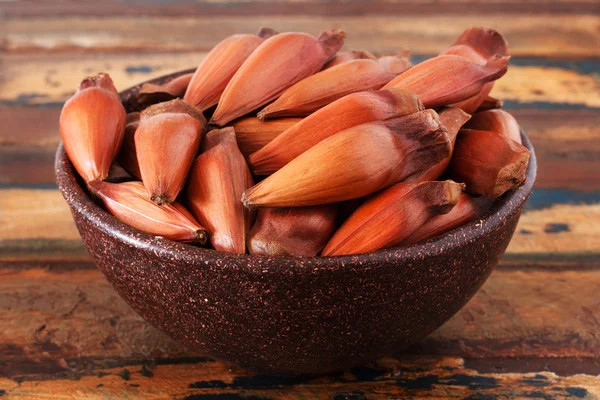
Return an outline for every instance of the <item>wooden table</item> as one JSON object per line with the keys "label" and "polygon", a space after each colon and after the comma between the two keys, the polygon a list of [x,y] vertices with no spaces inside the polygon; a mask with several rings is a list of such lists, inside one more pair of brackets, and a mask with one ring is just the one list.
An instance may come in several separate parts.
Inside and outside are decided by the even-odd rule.
{"label": "wooden table", "polygon": [[[600,6],[597,0],[496,1],[448,0],[437,5],[425,0],[337,1],[319,2],[315,0],[275,1],[215,0],[205,4],[188,0],[168,1],[108,0],[100,2],[38,1],[0,2],[0,233],[0,397],[33,399],[78,398],[276,399],[291,398],[366,399],[417,397],[488,399],[517,398],[598,398],[600,394],[600,90]],[[83,76],[103,70],[110,73],[120,89],[154,76],[197,65],[207,50],[220,39],[234,32],[253,32],[262,24],[281,30],[302,30],[315,34],[324,28],[339,27],[348,31],[347,47],[383,53],[410,47],[417,61],[438,53],[472,23],[495,28],[507,35],[513,56],[508,74],[496,84],[493,94],[502,99],[533,140],[539,159],[538,184],[505,257],[483,288],[461,312],[399,360],[388,359],[342,374],[321,378],[256,376],[188,351],[147,324],[120,299],[94,267],[77,234],[67,208],[55,186],[52,165],[58,136],[57,121],[61,106]]]}

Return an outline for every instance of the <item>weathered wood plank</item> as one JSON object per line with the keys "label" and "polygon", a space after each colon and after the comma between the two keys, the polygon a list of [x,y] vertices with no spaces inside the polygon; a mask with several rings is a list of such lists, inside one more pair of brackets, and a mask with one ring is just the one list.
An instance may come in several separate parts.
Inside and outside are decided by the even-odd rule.
{"label": "weathered wood plank", "polygon": [[[0,193],[0,224],[3,228],[0,232],[0,261],[6,262],[15,261],[28,263],[36,261],[89,261],[89,257],[79,238],[68,208],[58,190],[14,189],[2,189]],[[539,259],[540,267],[553,259],[560,262],[571,261],[570,266],[577,269],[585,264],[597,265],[600,258],[600,204],[558,205],[549,208],[526,211],[522,216],[515,235],[507,251],[505,258],[508,262],[531,264]]]}
{"label": "weathered wood plank", "polygon": [[4,227],[0,231],[0,260],[7,261],[13,261],[18,260],[29,263],[34,262],[47,262],[66,261],[70,263],[77,262],[90,262],[91,258],[83,245],[73,221],[69,210],[58,190],[41,190],[6,190],[0,191],[7,195],[0,198],[0,226]]}
{"label": "weathered wood plank", "polygon": [[[96,18],[63,17],[65,8],[60,8],[61,17],[24,19],[5,18],[3,34],[0,38],[0,49],[9,52],[23,52],[38,51],[55,52],[88,51],[92,53],[100,51],[122,52],[167,50],[172,51],[206,51],[229,34],[256,31],[259,26],[270,26],[280,31],[304,31],[317,35],[322,29],[341,28],[348,32],[347,47],[383,52],[396,51],[406,46],[416,53],[436,54],[455,40],[461,32],[475,21],[480,25],[501,30],[511,45],[511,54],[516,55],[555,57],[597,57],[600,51],[600,36],[597,17],[598,12],[586,14],[585,7],[575,14],[547,15],[540,4],[535,5],[535,12],[524,17],[516,17],[510,13],[479,11],[467,2],[446,2],[433,6],[429,3],[430,12],[411,14],[409,4],[418,2],[402,1],[394,4],[397,10],[369,16],[361,15],[320,16],[308,15],[311,8],[329,7],[332,2],[318,2],[322,5],[303,5],[301,0],[298,5],[309,11],[297,16],[285,11],[284,15],[269,16],[273,4],[256,4],[252,6],[262,11],[249,19],[246,14],[235,16],[235,10],[230,14],[215,16],[204,15],[193,17],[186,13],[185,18],[159,17],[141,17],[137,11],[135,16]],[[335,6],[350,10],[356,6],[369,10],[376,10],[370,2],[340,2]],[[512,7],[500,2],[494,7],[521,12],[524,5]],[[468,12],[444,13],[443,8],[456,9],[470,8]]]}
{"label": "weathered wood plank", "polygon": [[[106,365],[112,360],[138,360],[198,357],[157,331],[133,312],[116,294],[96,269],[73,270],[61,272],[38,269],[23,270],[15,269],[2,269],[0,276],[0,307],[5,311],[0,314],[0,360],[0,375],[22,375],[42,373],[50,368],[53,372],[69,371],[69,363],[90,360]],[[455,316],[437,331],[407,352],[411,355],[454,356],[471,359],[480,358],[521,358],[566,357],[588,359],[600,359],[600,339],[597,334],[600,324],[596,316],[600,314],[600,269],[585,271],[529,271],[497,270],[473,299]],[[593,373],[600,374],[600,366],[589,365]]]}
{"label": "weathered wood plank", "polygon": [[[239,369],[193,355],[148,325],[120,300],[96,270],[80,270],[58,273],[38,269],[29,271],[7,270],[0,274],[0,307],[8,311],[0,315],[0,378],[0,389],[10,396],[41,399],[58,394],[65,396],[124,398],[165,398],[228,393],[236,398],[317,398],[365,394],[367,398],[388,398],[392,396],[472,396],[495,395],[499,398],[536,397],[543,391],[554,396],[586,397],[600,394],[600,383],[595,377],[600,371],[600,365],[583,361],[598,359],[600,350],[597,334],[598,322],[594,316],[600,312],[600,298],[596,289],[600,283],[600,271],[578,272],[530,272],[496,271],[476,296],[453,319],[398,360],[384,359],[372,366],[355,369],[348,373],[318,378],[299,377],[295,378],[255,376]],[[500,356],[515,361],[524,358],[538,368],[531,374],[512,373],[505,365],[492,372],[494,364],[485,365],[487,359],[496,360]],[[577,356],[589,369],[582,371],[588,374],[560,377],[553,373],[552,365],[561,366],[554,357],[564,358],[572,363]],[[483,366],[488,372],[479,373],[470,366]],[[482,360],[462,363],[465,358]],[[561,375],[575,374],[563,369]],[[572,371],[582,372],[580,365]]]}
{"label": "weathered wood plank", "polygon": [[0,387],[9,398],[32,399],[81,398],[150,399],[230,399],[234,400],[319,399],[351,399],[427,398],[502,399],[529,398],[560,399],[595,398],[600,394],[600,382],[595,376],[579,375],[563,377],[544,371],[527,374],[505,374],[493,373],[483,374],[465,368],[450,360],[430,364],[426,370],[416,370],[394,360],[384,360],[378,365],[330,377],[299,377],[293,378],[256,376],[248,375],[241,371],[227,369],[221,363],[155,366],[133,365],[128,367],[89,371],[97,374],[77,378],[16,382],[10,379],[0,379]]}
{"label": "weathered wood plank", "polygon": [[[125,54],[108,54],[97,53],[83,57],[72,54],[36,55],[3,55],[0,67],[3,78],[0,82],[0,104],[9,105],[37,105],[56,106],[66,100],[75,90],[83,77],[101,71],[110,73],[118,89],[123,89],[150,78],[196,66],[206,56],[203,52],[180,53],[159,53],[137,54],[132,52]],[[544,59],[528,59],[526,65],[515,64],[510,66],[507,74],[496,83],[493,94],[503,100],[518,101],[520,105],[547,103],[558,108],[563,105],[600,108],[600,84],[596,75],[579,68],[567,68],[551,64],[546,66]],[[600,61],[594,61],[587,67],[593,70],[600,69]]]}
{"label": "weathered wood plank", "polygon": [[201,2],[186,0],[150,2],[138,0],[131,1],[115,0],[106,0],[101,4],[90,2],[79,3],[66,0],[56,0],[50,1],[15,1],[4,3],[0,8],[6,16],[23,18],[57,16],[105,17],[110,16],[169,16],[262,15],[297,14],[326,16],[337,15],[360,15],[400,13],[406,15],[436,14],[440,13],[449,14],[504,13],[520,15],[534,13],[598,13],[594,0],[549,0],[522,2],[515,0],[505,0],[498,2],[490,2],[478,0],[460,1],[446,1],[432,6],[431,1],[385,0],[360,2],[336,0],[324,2],[316,0],[291,1],[287,0],[266,0],[258,1],[236,0]]}
{"label": "weathered wood plank", "polygon": [[591,192],[600,190],[600,178],[592,172],[600,167],[600,112],[588,110],[566,110],[554,109],[550,110],[522,109],[509,109],[533,142],[538,162],[538,175],[536,181],[536,188],[569,189]]}
{"label": "weathered wood plank", "polygon": [[570,254],[576,254],[583,255],[587,254],[599,256],[600,252],[600,232],[596,226],[600,221],[600,204],[574,206],[570,205],[556,205],[547,209],[526,211],[522,216],[514,236],[507,250],[508,258],[515,257],[523,258],[527,255],[532,256],[543,254],[550,258],[554,256],[558,258]]}

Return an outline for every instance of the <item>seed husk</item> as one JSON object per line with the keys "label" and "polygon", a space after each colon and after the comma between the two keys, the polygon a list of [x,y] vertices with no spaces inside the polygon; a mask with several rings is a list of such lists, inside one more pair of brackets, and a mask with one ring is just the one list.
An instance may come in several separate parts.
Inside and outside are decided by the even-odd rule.
{"label": "seed husk", "polygon": [[451,107],[444,107],[438,113],[441,124],[447,133],[450,144],[450,150],[444,158],[430,168],[416,175],[411,178],[412,181],[428,181],[437,179],[444,173],[452,157],[453,150],[458,132],[471,116],[463,111],[459,108]]}
{"label": "seed husk", "polygon": [[255,117],[249,117],[235,120],[232,124],[235,131],[238,147],[246,159],[252,154],[256,152],[265,146],[283,132],[302,120],[302,118],[282,118],[265,121],[262,121]]}
{"label": "seed husk", "polygon": [[389,72],[398,75],[402,73],[412,67],[412,64],[410,60],[410,52],[405,50],[397,54],[384,55],[378,58],[378,62]]}
{"label": "seed husk", "polygon": [[393,87],[410,91],[417,95],[426,108],[436,108],[465,100],[478,94],[486,83],[502,77],[506,72],[510,57],[496,56],[489,59],[485,65],[480,65],[460,56],[452,55],[441,55],[425,61],[409,69],[384,86],[384,89]]}
{"label": "seed husk", "polygon": [[336,225],[337,204],[308,207],[284,208],[265,208],[258,210],[256,222],[248,236],[248,248],[250,253],[275,256],[291,256],[314,257],[323,249],[335,231]]}
{"label": "seed husk", "polygon": [[485,97],[483,101],[479,106],[476,111],[477,112],[485,111],[491,109],[499,109],[503,107],[503,101],[495,98],[488,95],[488,96]]}
{"label": "seed husk", "polygon": [[431,168],[449,155],[452,149],[447,133],[440,123],[437,113],[432,110],[425,110],[405,116],[385,121],[368,123],[353,127],[338,133],[320,142],[296,158],[279,170],[245,192],[243,199],[245,205],[249,207],[297,207],[332,203],[365,196],[417,175]]}
{"label": "seed husk", "polygon": [[360,59],[346,62],[319,72],[302,80],[288,88],[280,97],[257,114],[258,118],[262,120],[271,118],[286,117],[303,117],[308,115],[340,98],[352,93],[379,89],[396,76],[389,72],[376,61],[368,59]]}
{"label": "seed husk", "polygon": [[294,32],[282,33],[271,37],[263,42],[246,60],[238,70],[228,84],[223,93],[210,123],[221,126],[266,104],[280,96],[287,88],[320,70],[324,64],[343,44],[345,34],[338,30],[323,31],[319,38],[303,33]]}
{"label": "seed husk", "polygon": [[395,185],[372,197],[356,210],[334,235],[323,251],[322,255],[331,256],[366,253],[390,247],[397,246],[431,218],[441,214],[448,213],[458,202],[464,185],[448,180],[446,181],[434,181],[418,183],[403,182]]}
{"label": "seed husk", "polygon": [[478,218],[487,212],[491,205],[491,200],[484,197],[473,197],[465,193],[462,193],[458,202],[448,213],[433,217],[426,222],[408,237],[402,244],[414,244],[442,234]]}
{"label": "seed husk", "polygon": [[205,120],[200,112],[181,100],[176,99],[169,102],[160,103],[144,110],[141,114],[139,125],[134,135],[134,141],[140,173],[151,200],[160,205],[173,202],[185,184],[187,175],[197,153],[200,143]]}
{"label": "seed husk", "polygon": [[509,113],[503,110],[496,109],[475,113],[470,121],[466,124],[465,128],[470,129],[491,131],[499,134],[517,142],[520,144],[522,143],[520,129],[519,125],[515,118]]}
{"label": "seed husk", "polygon": [[278,33],[270,28],[261,28],[257,34],[239,34],[230,36],[219,43],[208,53],[196,70],[185,92],[184,100],[202,111],[206,110],[216,105],[227,85],[235,74],[252,53],[268,38]]}
{"label": "seed husk", "polygon": [[356,50],[352,50],[347,52],[341,52],[339,53],[329,61],[326,63],[322,70],[325,70],[341,64],[347,62],[360,59],[367,59],[376,60],[376,57],[371,53],[367,51]]}
{"label": "seed husk", "polygon": [[147,83],[143,84],[136,96],[139,103],[145,105],[153,104],[183,97],[190,82],[193,75],[194,74],[190,73],[188,74],[184,74],[162,84]]}
{"label": "seed husk", "polygon": [[530,153],[528,149],[517,142],[494,132],[478,130],[464,129],[459,132],[455,146],[453,156],[448,169],[451,178],[458,182],[464,182],[468,193],[485,196],[489,198],[496,198],[508,191],[517,188],[525,182]]}
{"label": "seed husk", "polygon": [[[463,33],[451,47],[446,50],[443,54],[452,54],[461,56],[483,66],[491,58],[497,55],[504,56],[508,56],[508,44],[502,35],[495,30],[478,27],[473,27],[464,31]],[[469,114],[473,114],[492,90],[493,86],[493,82],[487,82],[477,94],[467,99],[453,105],[462,109]]]}
{"label": "seed husk", "polygon": [[441,54],[451,54],[461,56],[479,64],[484,65],[492,57],[496,55],[508,56],[508,44],[503,36],[498,32],[494,30],[480,27],[471,27],[463,32],[455,42],[455,43]]}
{"label": "seed husk", "polygon": [[258,175],[268,175],[278,170],[309,149],[323,140],[346,129],[368,122],[379,121],[411,114],[423,110],[423,105],[413,93],[406,91],[394,89],[363,92],[348,95],[322,108],[288,129],[258,151],[250,156],[249,159],[253,172]]}
{"label": "seed husk", "polygon": [[191,170],[187,191],[187,196],[191,212],[204,227],[209,231],[211,244],[216,250],[242,254],[246,252],[246,236],[252,222],[253,212],[244,207],[240,200],[243,192],[253,185],[253,180],[244,158],[237,146],[234,129],[230,126],[219,130],[212,130],[205,136],[202,146],[202,154],[197,157]]}
{"label": "seed husk", "polygon": [[111,183],[99,181],[91,181],[89,185],[91,192],[102,200],[107,210],[122,222],[139,230],[154,235],[164,237],[171,240],[186,242],[196,242],[200,244],[205,244],[207,239],[207,232],[180,204],[176,203],[159,206],[148,199],[144,185],[140,182]]}
{"label": "seed husk", "polygon": [[126,113],[110,76],[104,72],[95,76],[85,78],[81,83],[76,93],[65,103],[60,116],[60,132],[66,153],[81,177],[87,182],[107,179],[110,168],[117,155],[122,144],[126,122]]}

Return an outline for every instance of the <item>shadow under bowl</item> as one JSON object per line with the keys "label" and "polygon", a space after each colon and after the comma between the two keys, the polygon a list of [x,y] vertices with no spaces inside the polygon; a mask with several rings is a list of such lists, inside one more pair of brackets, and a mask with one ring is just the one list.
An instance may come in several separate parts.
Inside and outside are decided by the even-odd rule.
{"label": "shadow under bowl", "polygon": [[[89,198],[61,143],[57,151],[56,172],[59,188],[68,204],[83,241],[98,267],[123,299],[146,320],[189,348],[218,359],[263,372],[281,374],[315,374],[343,370],[387,356],[395,356],[436,329],[463,307],[487,279],[503,254],[513,234],[523,208],[532,191],[536,173],[536,158],[527,136],[522,132],[523,143],[531,152],[526,184],[498,200],[487,215],[428,241],[407,247],[388,249],[361,255],[306,258],[227,254],[195,247],[142,233],[118,221]],[[134,95],[141,84],[120,94],[129,112],[137,108]],[[152,80],[161,83],[187,71]]]}

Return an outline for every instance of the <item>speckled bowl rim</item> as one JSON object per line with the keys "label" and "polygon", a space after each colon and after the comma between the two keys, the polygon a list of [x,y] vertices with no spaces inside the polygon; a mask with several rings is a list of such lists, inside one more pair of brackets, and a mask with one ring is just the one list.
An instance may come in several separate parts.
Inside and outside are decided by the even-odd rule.
{"label": "speckled bowl rim", "polygon": [[141,232],[119,221],[94,202],[81,187],[73,166],[66,155],[62,142],[58,145],[55,167],[58,186],[70,207],[82,215],[107,234],[134,247],[144,248],[166,259],[178,259],[192,265],[197,264],[197,259],[211,259],[217,254],[223,259],[223,268],[227,268],[227,260],[235,261],[235,265],[239,265],[241,261],[247,260],[250,267],[263,269],[280,268],[283,262],[287,267],[304,269],[309,268],[332,269],[358,265],[380,266],[390,261],[409,263],[414,260],[437,255],[449,249],[461,246],[468,242],[472,242],[493,231],[500,228],[509,217],[520,212],[532,192],[537,172],[537,162],[533,147],[525,133],[521,131],[523,145],[529,149],[531,153],[527,174],[527,179],[524,185],[500,198],[486,215],[438,236],[416,244],[386,249],[364,254],[320,257],[271,256],[223,253],[173,241]]}

